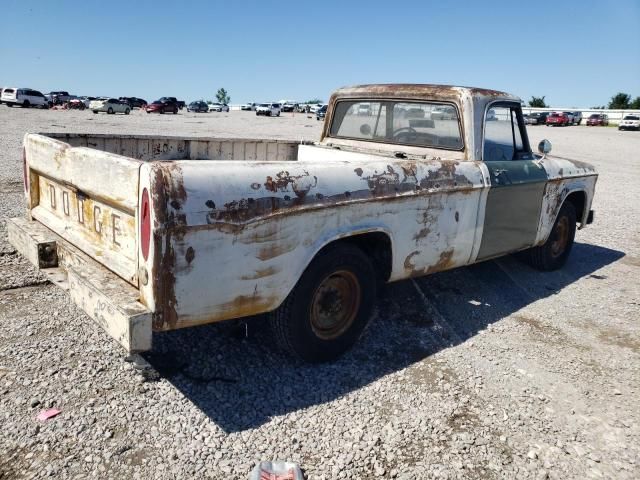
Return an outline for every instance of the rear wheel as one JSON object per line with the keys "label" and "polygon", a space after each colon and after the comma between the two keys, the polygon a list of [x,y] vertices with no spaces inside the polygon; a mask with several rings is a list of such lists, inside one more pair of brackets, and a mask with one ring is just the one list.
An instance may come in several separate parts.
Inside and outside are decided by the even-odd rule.
{"label": "rear wheel", "polygon": [[177,114],[178,112],[178,108],[174,108],[173,113],[173,114]]}
{"label": "rear wheel", "polygon": [[27,100],[25,100],[22,105],[23,108],[29,108],[30,106],[30,102]]}
{"label": "rear wheel", "polygon": [[112,107],[109,107],[107,111],[108,114],[114,114],[114,111]]}
{"label": "rear wheel", "polygon": [[159,112],[160,114],[164,114],[165,112],[165,111],[164,107],[162,107]]}
{"label": "rear wheel", "polygon": [[572,248],[574,242],[576,227],[576,213],[574,205],[569,201],[565,201],[560,210],[547,240],[544,244],[530,249],[522,253],[523,259],[535,268],[544,271],[550,271],[559,269],[566,263]]}
{"label": "rear wheel", "polygon": [[376,273],[368,257],[358,248],[349,244],[338,244],[329,247],[315,258],[307,268],[292,291],[278,309],[271,314],[271,325],[279,345],[288,352],[306,361],[313,362],[322,362],[336,359],[352,346],[357,341],[368,322],[376,295]]}
{"label": "rear wheel", "polygon": [[125,115],[129,115],[130,113],[130,109],[128,108],[126,108],[125,113],[124,111]]}

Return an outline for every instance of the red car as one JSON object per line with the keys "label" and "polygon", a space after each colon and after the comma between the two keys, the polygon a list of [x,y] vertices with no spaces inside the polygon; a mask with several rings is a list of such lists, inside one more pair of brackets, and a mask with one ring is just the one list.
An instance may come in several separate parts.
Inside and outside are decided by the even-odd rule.
{"label": "red car", "polygon": [[144,108],[147,113],[161,113],[159,114],[170,113],[177,114],[179,109],[178,104],[175,102],[168,100],[163,97],[159,100],[157,100],[149,104]]}
{"label": "red car", "polygon": [[552,113],[547,117],[546,124],[547,126],[551,125],[560,126],[567,126],[571,123],[569,118],[567,114],[561,113]]}
{"label": "red car", "polygon": [[609,122],[608,115],[604,114],[591,114],[587,120],[586,125],[589,126],[608,126]]}

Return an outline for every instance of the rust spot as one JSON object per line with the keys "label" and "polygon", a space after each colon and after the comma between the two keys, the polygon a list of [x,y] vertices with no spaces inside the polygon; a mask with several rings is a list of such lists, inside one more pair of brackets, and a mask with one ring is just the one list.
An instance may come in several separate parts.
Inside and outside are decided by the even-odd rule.
{"label": "rust spot", "polygon": [[271,276],[281,271],[275,267],[271,266],[266,268],[260,269],[256,269],[253,274],[245,275],[239,277],[243,280],[255,280]]}
{"label": "rust spot", "polygon": [[441,252],[439,259],[437,263],[427,268],[426,273],[427,274],[433,273],[441,271],[446,270],[452,267],[453,265],[452,259],[454,252],[453,248]]}
{"label": "rust spot", "polygon": [[188,264],[192,264],[191,263],[195,257],[195,250],[190,245],[187,250],[185,256],[185,258]]}
{"label": "rust spot", "polygon": [[[289,186],[299,198],[304,197],[310,189],[316,187],[317,183],[317,177],[313,176],[313,177],[306,171],[301,175],[293,176],[287,171],[280,171],[275,177],[267,176],[264,187],[267,191],[274,192],[284,192],[289,191]],[[310,182],[312,178],[314,182]]]}
{"label": "rust spot", "polygon": [[294,250],[298,244],[294,242],[292,243],[273,243],[260,248],[257,252],[256,257],[263,261],[278,257]]}

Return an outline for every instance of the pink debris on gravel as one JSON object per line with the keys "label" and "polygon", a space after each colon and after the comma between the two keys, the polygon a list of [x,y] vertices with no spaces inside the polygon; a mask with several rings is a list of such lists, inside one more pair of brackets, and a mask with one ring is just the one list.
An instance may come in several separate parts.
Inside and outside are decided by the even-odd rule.
{"label": "pink debris on gravel", "polygon": [[36,417],[39,421],[44,422],[49,419],[54,417],[61,413],[61,411],[55,408],[51,408],[41,411]]}

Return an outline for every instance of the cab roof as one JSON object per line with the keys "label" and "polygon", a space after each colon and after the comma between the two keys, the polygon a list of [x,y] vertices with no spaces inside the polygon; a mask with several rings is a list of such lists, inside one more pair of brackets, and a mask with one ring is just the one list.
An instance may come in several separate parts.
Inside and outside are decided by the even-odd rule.
{"label": "cab roof", "polygon": [[480,97],[487,97],[493,100],[500,99],[519,102],[520,98],[505,92],[477,87],[472,87],[432,84],[365,84],[340,88],[334,92],[331,99],[348,97],[383,98],[424,99],[459,101],[463,96]]}

